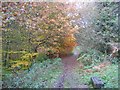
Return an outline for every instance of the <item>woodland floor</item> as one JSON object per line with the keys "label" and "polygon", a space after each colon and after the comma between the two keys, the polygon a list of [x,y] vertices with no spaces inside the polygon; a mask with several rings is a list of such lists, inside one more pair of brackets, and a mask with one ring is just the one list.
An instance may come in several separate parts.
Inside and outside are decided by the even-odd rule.
{"label": "woodland floor", "polygon": [[80,77],[78,76],[81,76],[76,74],[79,74],[74,71],[79,67],[83,67],[81,66],[83,65],[76,60],[78,56],[76,55],[77,56],[73,55],[68,55],[70,56],[62,57],[63,68],[63,72],[55,83],[54,87],[57,88],[67,88],[65,87],[74,88],[87,88],[87,85],[82,84],[84,85],[80,84],[80,81],[78,81]]}
{"label": "woodland floor", "polygon": [[[4,83],[4,87],[16,87],[38,88],[49,88],[47,87],[56,88],[80,88],[84,89],[93,88],[91,84],[89,83],[92,76],[96,76],[101,77],[105,84],[105,87],[110,87],[110,88],[114,87],[118,87],[118,66],[110,63],[111,62],[105,61],[107,62],[102,62],[98,64],[96,64],[91,68],[85,68],[84,63],[81,62],[77,60],[78,56],[79,55],[67,55],[69,56],[62,57],[62,58],[57,60],[58,59],[53,60],[54,63],[51,64],[50,65],[51,61],[47,60],[41,63],[37,63],[33,64],[29,71],[26,70],[24,73],[21,73],[16,76],[13,76],[15,75],[9,77],[9,76],[5,78]],[[61,59],[62,59],[62,63],[61,64]]]}

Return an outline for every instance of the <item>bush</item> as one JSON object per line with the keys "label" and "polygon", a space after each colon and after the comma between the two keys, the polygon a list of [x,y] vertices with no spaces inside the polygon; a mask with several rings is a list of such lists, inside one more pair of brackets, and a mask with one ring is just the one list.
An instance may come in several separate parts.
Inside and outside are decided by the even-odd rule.
{"label": "bush", "polygon": [[111,53],[111,49],[110,45],[108,45],[105,43],[99,43],[96,45],[96,49],[105,54],[110,54]]}
{"label": "bush", "polygon": [[100,52],[96,50],[92,49],[88,49],[87,51],[80,51],[80,52],[79,56],[77,60],[81,62],[86,66],[88,66],[96,64],[102,62],[104,59],[104,55]]}
{"label": "bush", "polygon": [[21,58],[22,60],[33,61],[31,60],[35,59],[35,57],[39,54],[37,53],[28,53],[24,54]]}
{"label": "bush", "polygon": [[36,58],[35,61],[39,61],[42,62],[48,59],[48,56],[47,55],[43,53],[39,53]]}
{"label": "bush", "polygon": [[112,59],[111,57],[110,62],[114,64],[118,64],[119,60],[119,58],[115,57],[113,58]]}

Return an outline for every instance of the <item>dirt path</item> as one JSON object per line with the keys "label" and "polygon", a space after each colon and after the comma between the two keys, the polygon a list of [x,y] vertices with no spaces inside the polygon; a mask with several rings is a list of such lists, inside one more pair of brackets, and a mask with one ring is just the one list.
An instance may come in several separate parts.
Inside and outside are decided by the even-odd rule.
{"label": "dirt path", "polygon": [[73,88],[85,88],[86,86],[85,85],[81,85],[79,80],[80,76],[79,78],[80,74],[79,76],[78,73],[75,72],[76,67],[77,68],[80,68],[80,63],[78,63],[76,59],[77,59],[78,56],[76,55],[77,56],[73,55],[71,56],[62,57],[63,68],[63,72],[60,76],[59,78],[55,83],[54,87],[57,88],[66,88],[64,87]]}

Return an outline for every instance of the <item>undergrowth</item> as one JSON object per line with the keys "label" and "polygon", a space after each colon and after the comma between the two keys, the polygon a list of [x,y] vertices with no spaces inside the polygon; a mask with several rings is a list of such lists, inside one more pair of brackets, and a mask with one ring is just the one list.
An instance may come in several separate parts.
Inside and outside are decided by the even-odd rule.
{"label": "undergrowth", "polygon": [[109,65],[104,68],[101,68],[100,71],[96,72],[84,72],[84,69],[82,72],[81,70],[79,71],[80,75],[81,75],[80,80],[81,81],[85,84],[89,85],[90,88],[93,88],[91,82],[90,78],[94,76],[96,76],[100,78],[101,78],[101,79],[104,83],[104,88],[118,88],[118,65],[111,64],[113,65]]}
{"label": "undergrowth", "polygon": [[[94,49],[89,49],[86,51],[82,51],[81,49],[80,54],[77,60],[83,64],[84,65],[83,69],[78,69],[77,73],[78,71],[80,75],[80,82],[81,80],[83,84],[85,84],[89,85],[90,88],[93,88],[91,82],[90,78],[94,76],[100,77],[104,83],[104,88],[118,88],[118,58],[111,58],[111,60],[110,60],[105,57],[109,56],[102,53],[101,52]],[[98,66],[101,65],[105,62],[109,62],[109,64],[107,64],[101,67]],[[94,68],[95,67],[97,68]]]}
{"label": "undergrowth", "polygon": [[61,65],[62,63],[61,64],[61,60],[60,58],[57,58],[53,59],[48,59],[42,62],[37,62],[32,65],[31,68],[30,68],[27,70],[21,72],[15,73],[13,73],[5,75],[5,77],[3,81],[4,82],[3,85],[4,87],[11,88],[43,88],[52,87],[53,84],[59,76],[62,71]]}
{"label": "undergrowth", "polygon": [[104,59],[105,55],[98,51],[93,49],[88,49],[88,50],[84,52],[85,51],[80,51],[80,52],[79,56],[77,60],[84,64],[84,66],[93,66],[103,61],[104,61]]}

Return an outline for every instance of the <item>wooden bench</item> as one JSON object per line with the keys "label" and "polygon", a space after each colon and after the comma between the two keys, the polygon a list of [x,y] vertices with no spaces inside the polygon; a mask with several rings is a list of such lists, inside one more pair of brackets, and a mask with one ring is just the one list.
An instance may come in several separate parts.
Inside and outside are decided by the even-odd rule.
{"label": "wooden bench", "polygon": [[94,88],[103,88],[104,86],[104,84],[100,78],[96,77],[91,77],[91,81]]}

